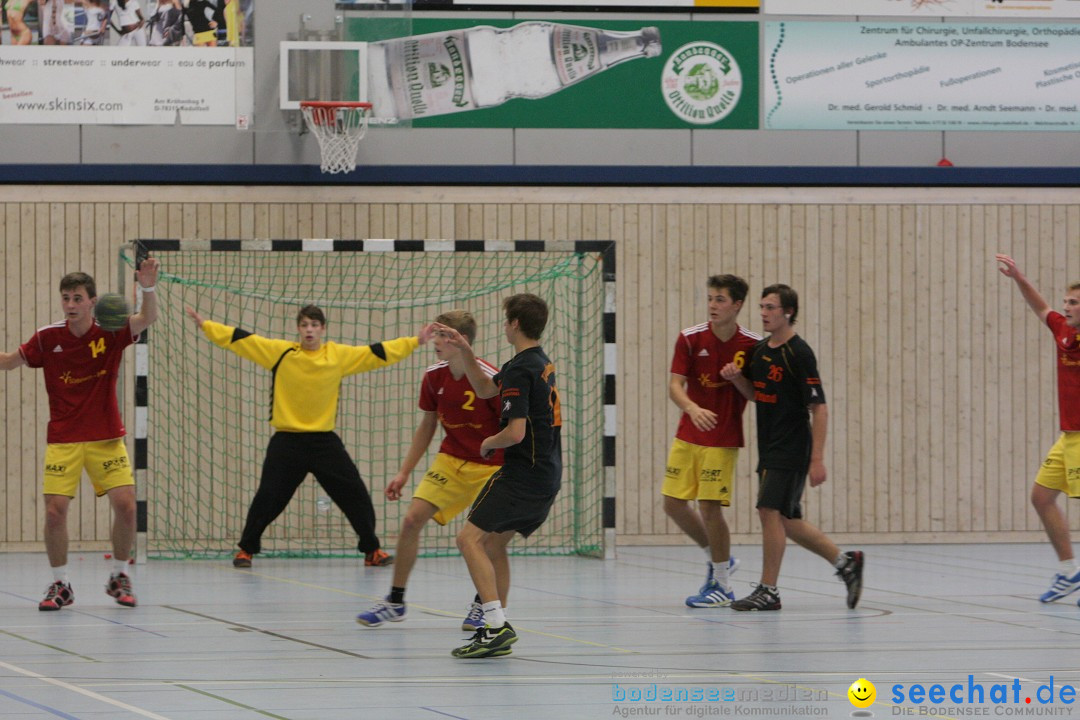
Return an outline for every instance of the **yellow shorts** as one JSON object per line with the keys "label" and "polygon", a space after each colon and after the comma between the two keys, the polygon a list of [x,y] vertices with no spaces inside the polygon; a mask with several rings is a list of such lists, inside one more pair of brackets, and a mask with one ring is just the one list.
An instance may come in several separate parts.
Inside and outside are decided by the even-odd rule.
{"label": "yellow shorts", "polygon": [[216,30],[210,30],[193,34],[193,46],[206,46],[213,43],[216,44],[217,36]]}
{"label": "yellow shorts", "polygon": [[1075,432],[1063,432],[1059,438],[1051,448],[1036,477],[1035,482],[1039,485],[1064,492],[1071,498],[1080,498],[1080,431]]}
{"label": "yellow shorts", "polygon": [[438,524],[444,525],[470,505],[499,466],[466,461],[443,453],[439,453],[426,473],[412,496],[427,501],[439,509],[433,517]]}
{"label": "yellow shorts", "polygon": [[667,463],[664,482],[661,491],[663,495],[684,500],[703,500],[718,501],[724,506],[730,506],[731,490],[739,448],[708,447],[691,444],[676,438],[673,442]]}
{"label": "yellow shorts", "polygon": [[84,467],[91,480],[96,495],[100,497],[113,488],[135,484],[123,438],[109,440],[91,442],[47,444],[44,463],[44,494],[61,495],[75,497]]}

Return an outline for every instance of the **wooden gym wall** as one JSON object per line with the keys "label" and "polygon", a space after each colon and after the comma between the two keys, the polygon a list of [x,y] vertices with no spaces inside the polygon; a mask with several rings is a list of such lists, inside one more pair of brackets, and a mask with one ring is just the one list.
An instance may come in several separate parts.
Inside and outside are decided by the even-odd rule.
{"label": "wooden gym wall", "polygon": [[[1032,478],[1058,430],[1052,338],[994,265],[994,252],[1009,252],[1056,309],[1068,283],[1080,280],[1080,202],[1074,192],[1056,189],[824,188],[424,188],[5,186],[0,191],[0,248],[3,258],[1,350],[12,351],[38,327],[59,318],[57,282],[62,274],[79,268],[96,276],[101,292],[117,287],[117,249],[132,238],[334,238],[615,240],[617,248],[617,542],[651,544],[687,542],[661,510],[658,488],[678,413],[667,397],[668,366],[678,330],[705,320],[705,279],[710,273],[735,272],[750,281],[751,292],[740,318],[751,330],[761,331],[756,307],[762,286],[783,281],[800,291],[799,330],[817,353],[830,411],[826,485],[807,492],[806,516],[841,542],[980,542],[1042,539],[1041,528],[1027,500]],[[0,550],[41,550],[43,513],[39,487],[48,407],[40,373],[24,368],[0,375],[3,409]],[[734,503],[727,513],[736,542],[758,542],[752,446],[741,453]],[[107,547],[109,515],[85,482],[71,515],[72,549]],[[130,355],[124,417],[133,426]],[[387,478],[367,478],[377,491]],[[397,528],[384,528],[390,542]],[[752,406],[745,421],[752,431]]]}

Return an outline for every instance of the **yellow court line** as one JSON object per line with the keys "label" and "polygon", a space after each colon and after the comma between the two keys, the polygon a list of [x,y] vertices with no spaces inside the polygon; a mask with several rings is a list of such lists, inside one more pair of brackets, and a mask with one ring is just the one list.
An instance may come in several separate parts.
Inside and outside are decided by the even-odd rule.
{"label": "yellow court line", "polygon": [[[258,577],[296,585],[312,589],[333,592],[344,595],[378,601],[383,600],[384,598],[337,588],[327,587],[293,579],[269,575],[249,570],[243,570]],[[636,651],[605,644],[524,628],[515,628],[515,630],[549,638],[558,639],[585,645],[607,649],[629,654],[640,654]],[[444,617],[456,617],[456,615],[442,610],[413,603],[410,603],[410,607],[414,607],[424,611]],[[236,572],[235,568],[230,572]]]}

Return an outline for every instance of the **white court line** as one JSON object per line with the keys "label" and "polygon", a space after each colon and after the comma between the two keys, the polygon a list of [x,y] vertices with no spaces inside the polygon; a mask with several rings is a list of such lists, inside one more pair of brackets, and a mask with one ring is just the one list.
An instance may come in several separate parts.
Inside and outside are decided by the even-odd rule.
{"label": "white court line", "polygon": [[109,698],[99,694],[56,679],[52,678],[0,661],[0,667],[7,669],[12,671],[83,695],[99,701],[153,720],[171,720],[168,718]]}

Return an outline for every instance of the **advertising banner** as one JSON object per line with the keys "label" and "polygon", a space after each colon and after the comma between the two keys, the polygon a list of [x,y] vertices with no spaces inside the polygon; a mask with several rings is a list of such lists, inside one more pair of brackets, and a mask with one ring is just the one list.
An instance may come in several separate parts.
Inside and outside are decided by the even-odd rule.
{"label": "advertising banner", "polygon": [[[416,10],[531,10],[535,9],[564,11],[571,10],[590,12],[609,10],[616,11],[642,11],[653,12],[676,11],[705,11],[757,12],[762,0],[668,0],[664,2],[653,0],[573,0],[413,0],[412,7]],[[345,10],[365,2],[350,2],[339,0],[336,8]]]}
{"label": "advertising banner", "polygon": [[831,0],[765,0],[764,12],[773,15],[839,15],[925,17],[1005,17],[1034,19],[1080,18],[1080,2],[1075,0]]}
{"label": "advertising banner", "polygon": [[768,22],[765,31],[769,67],[764,108],[766,129],[877,130],[973,130],[1080,131],[1080,55],[1080,25]]}
{"label": "advertising banner", "polygon": [[160,124],[223,125],[248,126],[253,108],[253,48],[191,47],[158,48],[144,47],[101,47],[91,50],[61,46],[0,46],[0,123],[53,124]]}
{"label": "advertising banner", "polygon": [[346,40],[368,42],[367,85],[376,118],[411,122],[414,127],[581,128],[693,128],[742,129],[758,127],[758,24],[754,22],[667,22],[591,21],[582,23],[493,19],[448,20],[414,17],[412,37],[382,36],[378,19],[346,22]]}

